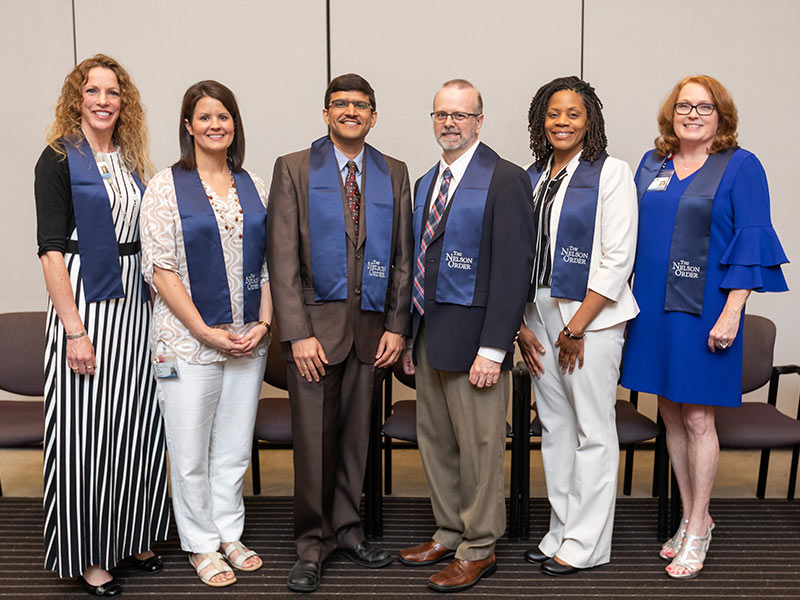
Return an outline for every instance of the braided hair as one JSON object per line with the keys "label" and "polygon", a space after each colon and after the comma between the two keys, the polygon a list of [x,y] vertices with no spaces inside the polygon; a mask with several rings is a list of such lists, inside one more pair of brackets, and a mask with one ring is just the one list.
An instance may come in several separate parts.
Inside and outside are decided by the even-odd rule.
{"label": "braided hair", "polygon": [[602,111],[602,103],[597,96],[593,87],[576,76],[557,78],[538,89],[531,102],[528,115],[530,138],[530,146],[537,169],[543,169],[553,151],[553,147],[548,140],[544,128],[547,107],[552,96],[559,91],[568,90],[575,92],[581,96],[587,111],[587,128],[583,150],[582,159],[592,162],[599,158],[607,146],[607,138],[605,132]]}

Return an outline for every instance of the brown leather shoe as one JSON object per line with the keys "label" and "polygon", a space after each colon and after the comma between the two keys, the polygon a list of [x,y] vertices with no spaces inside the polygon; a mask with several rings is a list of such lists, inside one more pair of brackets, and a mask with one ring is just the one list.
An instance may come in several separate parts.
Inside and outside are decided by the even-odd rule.
{"label": "brown leather shoe", "polygon": [[469,561],[457,559],[452,562],[443,570],[430,577],[428,581],[429,587],[436,591],[443,592],[458,592],[472,587],[482,579],[495,573],[496,569],[495,554],[493,553],[488,558],[476,561]]}
{"label": "brown leather shoe", "polygon": [[446,559],[455,557],[455,551],[444,546],[433,540],[423,544],[402,550],[399,555],[399,561],[408,566],[425,566],[434,564]]}

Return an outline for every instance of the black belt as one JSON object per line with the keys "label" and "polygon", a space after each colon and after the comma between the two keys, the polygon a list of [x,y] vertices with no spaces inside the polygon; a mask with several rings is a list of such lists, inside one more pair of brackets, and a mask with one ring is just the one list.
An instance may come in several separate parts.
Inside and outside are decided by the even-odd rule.
{"label": "black belt", "polygon": [[[136,254],[140,252],[140,241],[136,241],[134,242],[122,243],[118,244],[118,248],[119,256],[127,256]],[[69,239],[71,240],[66,240],[66,253],[79,254],[79,248],[78,241]]]}

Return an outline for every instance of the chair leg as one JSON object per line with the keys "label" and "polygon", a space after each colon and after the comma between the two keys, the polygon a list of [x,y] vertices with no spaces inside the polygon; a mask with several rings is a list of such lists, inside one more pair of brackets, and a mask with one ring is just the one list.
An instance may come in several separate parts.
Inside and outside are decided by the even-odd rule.
{"label": "chair leg", "polygon": [[519,457],[517,463],[517,474],[518,482],[517,491],[519,498],[517,509],[518,520],[517,527],[517,534],[520,540],[529,540],[530,520],[529,510],[530,502],[530,451],[531,391],[531,381],[529,373],[525,370],[521,372],[519,380],[519,406],[517,422],[515,423],[516,431],[515,441]]}
{"label": "chair leg", "polygon": [[656,484],[656,491],[658,499],[658,523],[657,534],[659,542],[667,539],[668,535],[667,525],[668,509],[668,490],[669,472],[668,461],[666,449],[666,437],[663,429],[656,439],[656,448],[654,466],[654,481]]}
{"label": "chair leg", "polygon": [[383,440],[384,450],[384,493],[389,496],[392,492],[392,453],[393,447],[392,442],[392,438],[388,436],[384,436]]}
{"label": "chair leg", "polygon": [[519,464],[520,452],[519,448],[520,430],[520,419],[521,401],[520,396],[521,374],[519,369],[515,368],[511,372],[512,382],[512,438],[509,509],[508,534],[510,540],[518,539],[519,522],[520,518],[519,507]]}
{"label": "chair leg", "polygon": [[800,444],[793,446],[791,463],[789,475],[789,482],[787,496],[787,500],[793,500],[795,496],[796,485],[798,472],[798,464],[800,457]]}
{"label": "chair leg", "polygon": [[768,448],[762,449],[757,485],[756,495],[758,499],[764,499],[766,487],[770,455],[770,449]]}
{"label": "chair leg", "polygon": [[634,444],[627,444],[625,450],[625,461],[623,483],[623,495],[630,496],[632,489],[632,481],[634,462]]}
{"label": "chair leg", "polygon": [[0,483],[0,496],[1,498],[3,494],[2,493],[2,486]]}
{"label": "chair leg", "polygon": [[[666,442],[664,437],[664,444],[656,444],[654,455],[654,465],[661,464],[662,453],[666,461]],[[658,477],[660,472],[656,472],[654,467],[652,486],[652,497],[658,497],[659,493],[659,484]],[[657,414],[657,424],[663,433],[665,430],[665,425],[659,411]]]}
{"label": "chair leg", "polygon": [[260,466],[259,440],[254,437],[252,446],[251,463],[251,470],[253,493],[255,495],[261,495],[261,489]]}
{"label": "chair leg", "polygon": [[677,529],[681,519],[681,499],[680,492],[674,472],[670,467],[670,486],[671,490],[670,507],[670,529],[674,531]]}

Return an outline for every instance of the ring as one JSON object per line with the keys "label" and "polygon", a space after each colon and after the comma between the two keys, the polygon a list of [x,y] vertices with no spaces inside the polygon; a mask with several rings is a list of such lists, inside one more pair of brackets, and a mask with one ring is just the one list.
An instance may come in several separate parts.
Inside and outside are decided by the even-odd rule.
{"label": "ring", "polygon": [[728,346],[728,344],[723,342],[720,343],[720,348],[722,349],[726,349]]}
{"label": "ring", "polygon": [[76,372],[80,369],[77,367],[70,367],[73,372]]}

